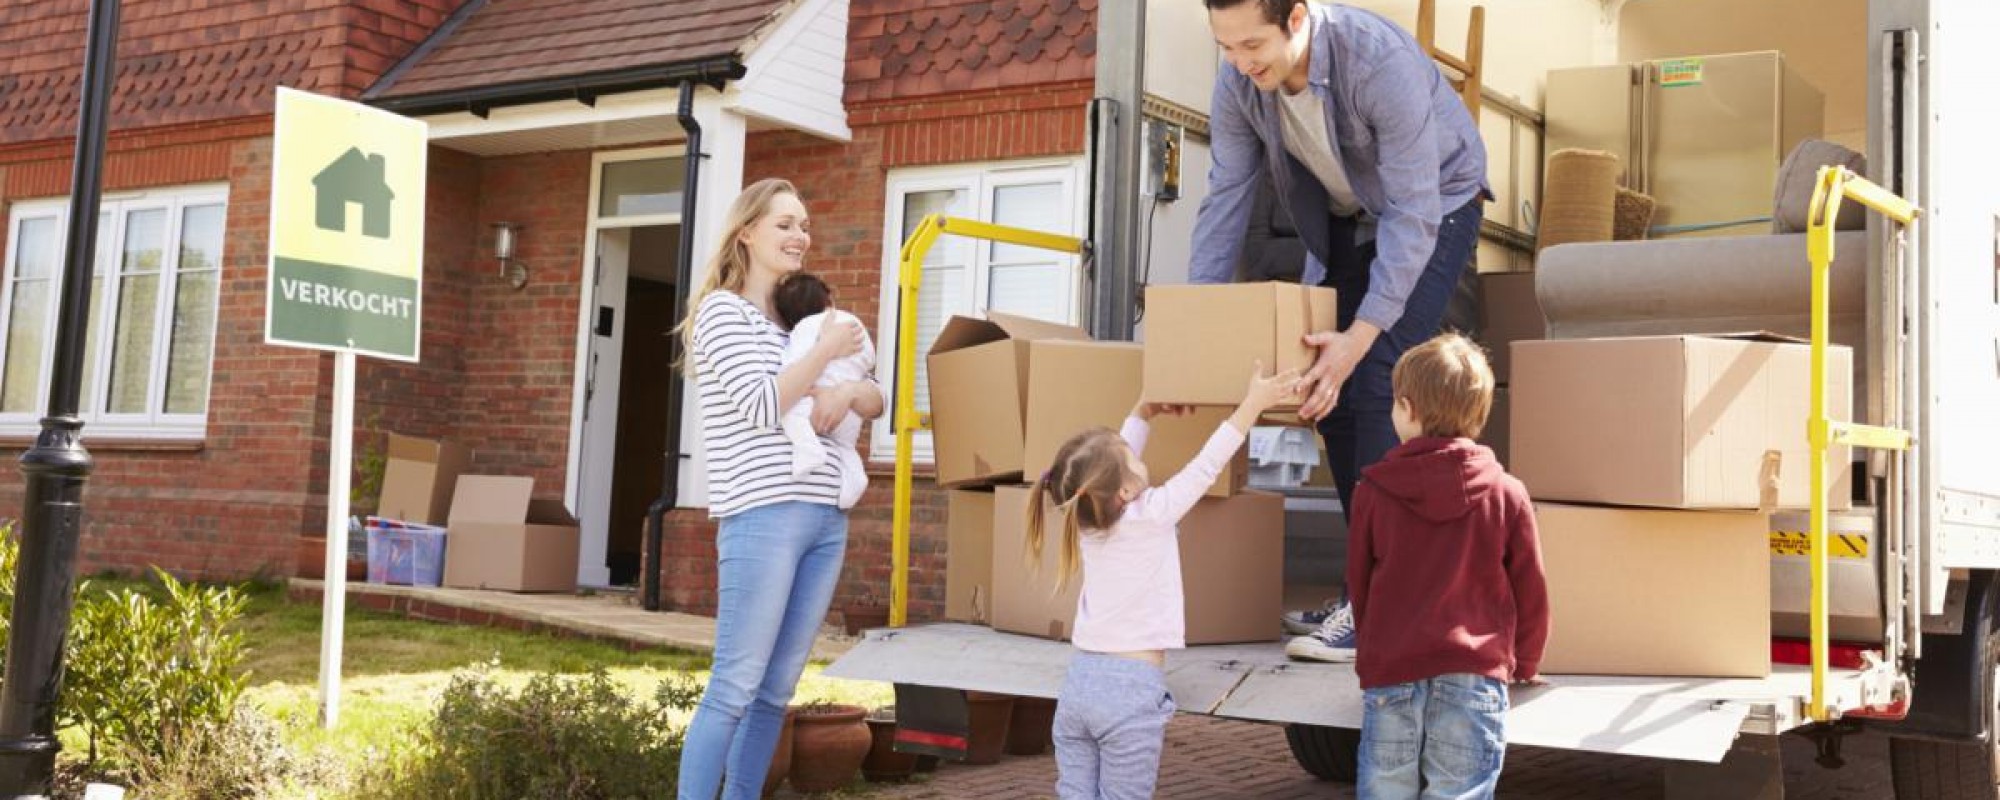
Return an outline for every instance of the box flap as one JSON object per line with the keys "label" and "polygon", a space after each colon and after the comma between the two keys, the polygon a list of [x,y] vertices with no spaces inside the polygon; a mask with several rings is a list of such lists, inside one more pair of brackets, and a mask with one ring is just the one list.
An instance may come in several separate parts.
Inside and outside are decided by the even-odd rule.
{"label": "box flap", "polygon": [[448,519],[451,526],[469,523],[521,524],[528,519],[533,483],[533,478],[516,476],[462,475],[459,479]]}
{"label": "box flap", "polygon": [[1693,334],[1689,336],[1700,338],[1793,344],[1810,344],[1809,339],[1760,330],[1726,333]]}
{"label": "box flap", "polygon": [[1089,341],[1091,337],[1080,327],[1049,322],[1043,320],[1000,312],[987,312],[987,319],[956,315],[950,318],[934,341],[929,353],[935,355],[1007,339],[1028,341],[1053,339]]}
{"label": "box flap", "polygon": [[531,524],[565,526],[574,526],[578,524],[577,520],[569,511],[562,501],[551,499],[536,499],[530,501],[527,512],[526,521]]}
{"label": "box flap", "polygon": [[386,459],[397,459],[433,463],[439,460],[440,445],[437,441],[391,433],[388,438]]}

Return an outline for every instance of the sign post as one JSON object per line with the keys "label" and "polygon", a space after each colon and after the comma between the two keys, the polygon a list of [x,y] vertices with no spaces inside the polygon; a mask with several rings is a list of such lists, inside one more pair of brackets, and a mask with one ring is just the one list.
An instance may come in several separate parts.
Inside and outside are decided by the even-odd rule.
{"label": "sign post", "polygon": [[320,671],[320,722],[329,729],[337,724],[346,569],[356,354],[407,362],[417,362],[421,327],[421,290],[427,135],[425,123],[354,103],[281,87],[277,94],[270,205],[270,258],[267,289],[266,338],[267,343],[333,351],[335,358]]}

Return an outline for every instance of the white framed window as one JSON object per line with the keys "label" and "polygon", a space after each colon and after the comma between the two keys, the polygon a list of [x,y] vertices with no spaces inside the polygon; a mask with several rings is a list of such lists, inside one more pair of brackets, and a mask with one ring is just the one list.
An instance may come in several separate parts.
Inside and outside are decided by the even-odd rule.
{"label": "white framed window", "polygon": [[[926,215],[937,213],[1046,232],[1080,236],[1086,214],[1082,159],[974,164],[894,170],[887,177],[881,313],[877,334],[878,376],[885,387],[896,387],[898,305],[900,298],[898,254],[902,244]],[[925,357],[945,321],[955,315],[976,315],[992,309],[1067,324],[1080,323],[1083,291],[1080,258],[1071,254],[944,235],[926,253],[916,315],[915,401],[920,413],[930,410]],[[871,456],[876,461],[894,460],[894,430],[887,417],[872,429]],[[928,463],[932,457],[928,433],[919,433],[915,443],[916,460]]]}
{"label": "white framed window", "polygon": [[[205,431],[221,279],[227,198],[226,187],[202,186],[108,196],[101,205],[86,336],[80,412],[92,434],[135,438],[198,439]],[[0,289],[0,328],[6,339],[0,349],[0,435],[34,435],[47,405],[68,211],[66,198],[16,203],[9,214],[4,265],[4,289]]]}

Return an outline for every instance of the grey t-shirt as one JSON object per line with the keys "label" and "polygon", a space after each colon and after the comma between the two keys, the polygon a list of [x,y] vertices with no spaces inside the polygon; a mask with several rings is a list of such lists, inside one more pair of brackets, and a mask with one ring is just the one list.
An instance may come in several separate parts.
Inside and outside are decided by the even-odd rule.
{"label": "grey t-shirt", "polygon": [[1328,192],[1332,212],[1339,216],[1351,216],[1360,210],[1360,204],[1349,181],[1337,148],[1333,146],[1325,115],[1324,103],[1310,86],[1294,95],[1282,89],[1276,92],[1280,101],[1282,133],[1286,150],[1318,178]]}

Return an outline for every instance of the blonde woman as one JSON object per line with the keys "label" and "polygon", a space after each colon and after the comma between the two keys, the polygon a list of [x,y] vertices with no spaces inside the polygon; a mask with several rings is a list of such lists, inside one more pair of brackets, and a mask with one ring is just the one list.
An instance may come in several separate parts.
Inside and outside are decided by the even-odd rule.
{"label": "blonde woman", "polygon": [[786,409],[812,395],[814,428],[825,434],[852,413],[871,419],[884,412],[885,395],[872,379],[813,389],[828,363],[861,350],[865,332],[852,320],[825,326],[807,356],[788,366],[780,366],[789,340],[773,305],[773,290],[782,278],[799,271],[811,242],[808,213],[793,185],[771,178],[748,186],[729,208],[724,235],[682,329],[686,368],[698,384],[712,516],[719,520],[716,637],[712,676],[685,739],[677,793],[682,800],[714,800],[719,789],[728,800],[758,799],[788,704],[830,602],[841,569],[847,532],[847,517],[837,506],[843,484],[839,460],[827,461],[802,479],[793,477],[790,444],[780,426]]}

